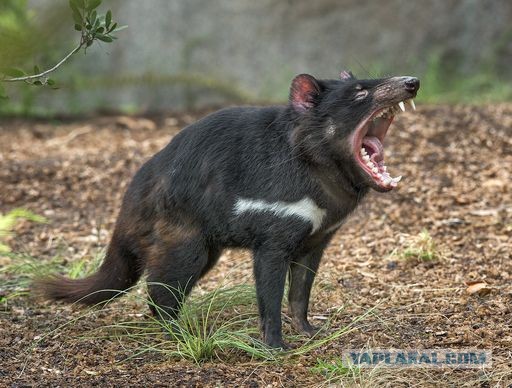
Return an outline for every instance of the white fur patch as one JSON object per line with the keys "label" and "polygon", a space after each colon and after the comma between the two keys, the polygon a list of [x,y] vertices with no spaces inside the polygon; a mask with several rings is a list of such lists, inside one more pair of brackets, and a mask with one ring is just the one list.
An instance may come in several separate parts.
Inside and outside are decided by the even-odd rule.
{"label": "white fur patch", "polygon": [[279,217],[288,217],[292,216],[297,217],[304,221],[308,222],[312,224],[312,234],[319,229],[326,215],[326,210],[319,208],[311,198],[306,197],[301,200],[296,202],[284,202],[280,201],[274,202],[268,202],[263,200],[239,198],[235,204],[234,209],[235,214],[239,215],[245,212],[249,212],[253,213],[258,212],[269,212]]}

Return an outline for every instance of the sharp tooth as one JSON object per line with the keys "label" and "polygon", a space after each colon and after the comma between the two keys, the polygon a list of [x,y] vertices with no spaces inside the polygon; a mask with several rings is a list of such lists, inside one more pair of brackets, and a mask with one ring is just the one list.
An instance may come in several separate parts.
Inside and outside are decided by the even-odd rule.
{"label": "sharp tooth", "polygon": [[408,102],[410,106],[411,106],[413,110],[416,110],[416,107],[413,99],[409,99]]}
{"label": "sharp tooth", "polygon": [[383,181],[385,185],[389,185],[392,181],[392,180],[391,178],[387,178]]}
{"label": "sharp tooth", "polygon": [[373,167],[372,170],[372,172],[376,174],[377,172],[378,174],[378,170],[379,171],[377,167]]}
{"label": "sharp tooth", "polygon": [[387,172],[387,166],[383,165],[382,168],[384,172]]}
{"label": "sharp tooth", "polygon": [[392,179],[392,180],[397,183],[400,182],[401,178],[402,180],[402,176],[399,176]]}
{"label": "sharp tooth", "polygon": [[364,157],[362,157],[364,161],[368,163],[368,162],[372,163],[370,161],[370,157],[366,154],[364,155],[362,156]]}
{"label": "sharp tooth", "polygon": [[398,105],[403,112],[405,112],[405,105],[403,101],[400,101],[398,104]]}
{"label": "sharp tooth", "polygon": [[375,167],[374,166],[374,165],[369,159],[366,163],[367,166],[371,168]]}
{"label": "sharp tooth", "polygon": [[361,148],[360,152],[362,155],[366,155],[367,153],[365,149],[363,148]]}

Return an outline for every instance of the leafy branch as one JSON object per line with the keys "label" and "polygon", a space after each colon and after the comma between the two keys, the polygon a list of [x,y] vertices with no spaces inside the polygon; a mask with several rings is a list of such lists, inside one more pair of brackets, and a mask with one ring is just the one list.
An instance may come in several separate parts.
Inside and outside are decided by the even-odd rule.
{"label": "leafy branch", "polygon": [[[28,75],[25,71],[15,68],[11,68],[0,70],[0,81],[5,82],[24,82],[31,85],[40,86],[47,85],[53,87],[55,86],[55,81],[47,76],[56,70],[70,58],[83,48],[84,52],[97,40],[107,43],[113,42],[116,38],[113,34],[127,27],[118,27],[118,23],[114,22],[112,18],[112,13],[109,9],[105,15],[98,15],[97,9],[101,4],[102,0],[69,0],[69,4],[72,11],[72,15],[74,22],[74,28],[81,33],[80,42],[76,47],[54,66],[44,71],[40,71],[38,66],[34,66],[34,74]],[[6,97],[2,86],[0,83],[0,97]]]}

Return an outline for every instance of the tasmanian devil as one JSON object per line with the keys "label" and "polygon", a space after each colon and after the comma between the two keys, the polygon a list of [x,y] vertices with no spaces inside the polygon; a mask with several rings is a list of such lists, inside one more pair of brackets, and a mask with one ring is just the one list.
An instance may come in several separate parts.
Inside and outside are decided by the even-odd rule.
{"label": "tasmanian devil", "polygon": [[263,340],[271,347],[286,347],[281,333],[281,306],[287,272],[290,280],[288,299],[293,328],[311,336],[315,331],[308,321],[307,314],[311,288],[323,251],[342,222],[370,189],[385,192],[395,188],[401,177],[392,178],[385,167],[383,141],[395,114],[406,109],[404,102],[414,108],[413,100],[419,88],[419,79],[410,76],[360,80],[344,70],[339,80],[318,80],[307,74],[298,75],[292,81],[288,105],[283,106],[227,108],[214,113],[185,128],[164,148],[142,166],[127,189],[105,259],[98,272],[84,279],[73,280],[58,276],[40,280],[39,285],[48,298],[92,305],[108,301],[133,285],[146,270],[150,297],[172,320],[176,317],[184,298],[198,280],[212,268],[225,248],[232,247],[250,248],[253,252],[254,272]]}

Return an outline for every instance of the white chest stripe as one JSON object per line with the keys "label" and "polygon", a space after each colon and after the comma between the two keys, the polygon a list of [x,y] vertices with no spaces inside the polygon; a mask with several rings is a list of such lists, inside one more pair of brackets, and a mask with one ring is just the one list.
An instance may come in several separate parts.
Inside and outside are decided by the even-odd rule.
{"label": "white chest stripe", "polygon": [[294,216],[312,224],[312,229],[311,234],[317,231],[320,227],[326,214],[326,210],[319,208],[313,200],[308,197],[306,197],[301,200],[296,202],[284,202],[280,201],[274,202],[269,202],[262,200],[239,198],[235,204],[234,209],[235,214],[239,215],[245,212],[270,212],[279,217],[285,217]]}

